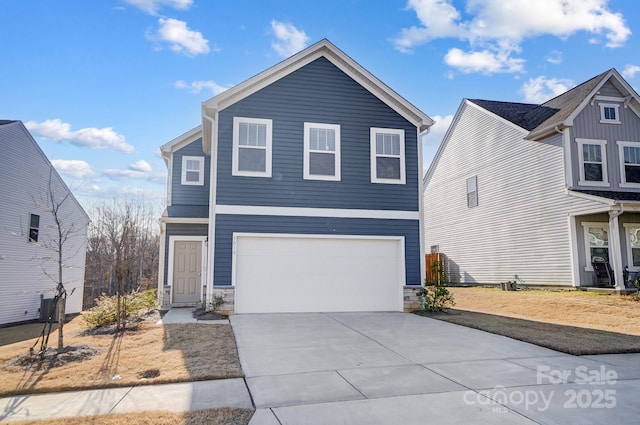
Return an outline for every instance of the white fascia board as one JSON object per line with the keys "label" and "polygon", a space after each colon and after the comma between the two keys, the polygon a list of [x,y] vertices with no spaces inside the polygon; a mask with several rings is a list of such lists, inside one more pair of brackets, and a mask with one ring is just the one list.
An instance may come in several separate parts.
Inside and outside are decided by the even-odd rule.
{"label": "white fascia board", "polygon": [[325,57],[327,59],[390,107],[419,128],[421,132],[433,124],[433,120],[385,84],[326,39],[323,39],[298,53],[216,96],[202,103],[203,113],[209,110],[213,112],[221,110],[235,103],[282,78],[321,57]]}
{"label": "white fascia board", "polygon": [[588,200],[609,206],[613,205],[617,202],[608,198],[601,197],[593,195],[583,193],[572,190],[566,189],[565,191],[568,195]]}
{"label": "white fascia board", "polygon": [[199,125],[194,128],[186,132],[161,146],[160,149],[162,156],[165,160],[166,163],[171,153],[191,143],[201,137],[202,133],[202,125]]}
{"label": "white fascia board", "polygon": [[360,218],[383,219],[416,220],[420,220],[420,211],[378,210],[350,209],[315,208],[295,207],[250,206],[236,205],[216,205],[215,210],[215,214],[242,215],[279,216],[300,217],[320,217],[343,218]]}

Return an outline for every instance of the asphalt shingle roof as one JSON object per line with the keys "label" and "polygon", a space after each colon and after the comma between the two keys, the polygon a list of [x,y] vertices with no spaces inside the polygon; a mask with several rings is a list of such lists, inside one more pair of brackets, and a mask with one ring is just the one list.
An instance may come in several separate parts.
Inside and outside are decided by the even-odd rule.
{"label": "asphalt shingle roof", "polygon": [[592,190],[572,189],[573,193],[574,192],[582,193],[590,195],[610,199],[616,201],[640,201],[640,192],[626,192],[610,191]]}

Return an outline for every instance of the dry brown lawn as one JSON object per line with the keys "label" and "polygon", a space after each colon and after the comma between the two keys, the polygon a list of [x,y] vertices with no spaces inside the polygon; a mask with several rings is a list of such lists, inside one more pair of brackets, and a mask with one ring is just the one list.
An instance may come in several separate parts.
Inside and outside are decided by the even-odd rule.
{"label": "dry brown lawn", "polygon": [[578,291],[551,291],[543,290],[507,291],[485,288],[449,288],[453,294],[456,304],[448,313],[429,314],[431,317],[503,335],[575,355],[594,354],[640,352],[640,303],[627,296],[607,295]]}
{"label": "dry brown lawn", "polygon": [[[48,360],[38,367],[27,367],[11,364],[17,357],[28,353],[35,340],[31,339],[0,346],[0,396],[110,387],[243,377],[230,324],[181,324],[159,325],[154,322],[143,322],[136,327],[123,333],[99,335],[84,335],[80,326],[80,316],[65,325],[65,346],[87,345],[98,349],[97,355],[84,360],[70,362],[61,366],[53,366]],[[57,331],[51,334],[50,345],[56,347]]]}
{"label": "dry brown lawn", "polygon": [[247,425],[253,414],[253,409],[246,409],[225,407],[225,408],[212,409],[189,412],[176,413],[172,412],[138,412],[134,413],[101,415],[85,417],[68,418],[34,421],[24,421],[10,422],[14,425],[128,425],[132,424],[141,425]]}

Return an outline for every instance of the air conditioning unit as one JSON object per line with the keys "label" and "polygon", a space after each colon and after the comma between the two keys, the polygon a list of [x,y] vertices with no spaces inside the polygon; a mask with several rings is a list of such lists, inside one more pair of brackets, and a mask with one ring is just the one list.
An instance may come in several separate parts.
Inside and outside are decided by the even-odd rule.
{"label": "air conditioning unit", "polygon": [[50,322],[54,323],[58,321],[58,316],[57,312],[58,312],[57,306],[54,301],[54,298],[42,298],[41,301],[39,322],[46,323]]}

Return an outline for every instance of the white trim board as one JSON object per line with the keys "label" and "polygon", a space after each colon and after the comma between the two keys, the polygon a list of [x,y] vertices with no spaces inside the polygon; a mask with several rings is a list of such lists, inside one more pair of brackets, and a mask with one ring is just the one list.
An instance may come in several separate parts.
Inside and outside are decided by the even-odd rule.
{"label": "white trim board", "polygon": [[394,219],[403,220],[420,220],[420,211],[380,210],[348,209],[316,208],[290,207],[254,206],[230,205],[216,205],[215,210],[216,214],[243,215],[284,216],[317,217],[348,218]]}

